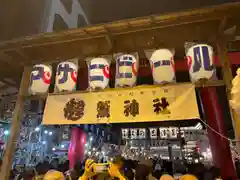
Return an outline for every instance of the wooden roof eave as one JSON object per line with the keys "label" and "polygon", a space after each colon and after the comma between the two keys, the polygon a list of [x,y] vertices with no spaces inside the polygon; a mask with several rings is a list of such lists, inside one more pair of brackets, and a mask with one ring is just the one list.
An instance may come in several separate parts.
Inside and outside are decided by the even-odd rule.
{"label": "wooden roof eave", "polygon": [[[46,62],[52,61],[57,59],[61,60],[71,58],[74,56],[94,56],[101,53],[108,53],[112,50],[123,50],[127,47],[126,43],[122,42],[124,38],[121,37],[136,35],[143,36],[148,33],[148,35],[159,32],[160,40],[163,29],[167,29],[166,31],[174,26],[177,32],[179,27],[192,28],[196,24],[204,29],[208,28],[209,24],[214,24],[208,35],[204,34],[204,38],[201,39],[201,35],[195,37],[200,39],[200,40],[205,40],[207,36],[216,34],[217,25],[220,26],[220,21],[226,17],[232,18],[238,16],[240,11],[240,2],[232,3],[200,9],[182,12],[172,13],[164,15],[156,15],[132,19],[128,19],[105,24],[96,25],[84,28],[72,29],[65,31],[50,33],[45,33],[33,36],[25,37],[3,42],[0,43],[0,52],[2,52],[16,60],[20,58],[17,57],[25,58],[25,64],[33,63]],[[156,43],[147,43],[149,44],[143,48],[152,48],[156,47]],[[181,38],[194,40],[192,35],[190,38],[187,36]],[[118,45],[117,47],[114,47],[116,40]],[[62,52],[64,48],[68,52]],[[71,44],[74,48],[69,48]],[[178,39],[173,40],[177,43]],[[94,44],[96,45],[89,50]],[[163,34],[166,40],[165,34]]]}

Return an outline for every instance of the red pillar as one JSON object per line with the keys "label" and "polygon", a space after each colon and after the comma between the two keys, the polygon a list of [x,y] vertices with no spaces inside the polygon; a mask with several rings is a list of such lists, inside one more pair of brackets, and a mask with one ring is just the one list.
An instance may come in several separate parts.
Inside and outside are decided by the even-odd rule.
{"label": "red pillar", "polygon": [[77,128],[72,128],[71,134],[71,138],[68,152],[69,164],[70,168],[73,168],[77,161],[79,160],[83,160],[84,156],[85,147],[86,139],[86,133],[82,130],[81,129],[76,127]]}
{"label": "red pillar", "polygon": [[76,148],[77,148],[78,132],[78,128],[72,128],[71,133],[71,138],[68,152],[69,164],[70,168],[73,168],[76,162],[77,162],[76,157],[76,152],[77,154]]}
{"label": "red pillar", "polygon": [[85,150],[86,138],[86,134],[84,130],[79,129],[78,134],[78,140],[77,149],[77,153],[76,157],[77,155],[77,160],[83,161],[84,159]]}
{"label": "red pillar", "polygon": [[[207,129],[208,133],[208,136],[212,153],[214,163],[216,167],[220,168],[221,172],[221,175],[223,179],[228,179],[237,180],[237,177],[235,167],[232,158],[228,140],[220,136],[215,132],[214,132],[209,128]],[[224,123],[223,114],[223,110],[219,102],[216,90],[216,87],[205,87],[200,89],[200,93],[201,99],[203,106],[204,114],[207,120],[208,125],[218,132],[226,137],[227,136],[227,132]]]}

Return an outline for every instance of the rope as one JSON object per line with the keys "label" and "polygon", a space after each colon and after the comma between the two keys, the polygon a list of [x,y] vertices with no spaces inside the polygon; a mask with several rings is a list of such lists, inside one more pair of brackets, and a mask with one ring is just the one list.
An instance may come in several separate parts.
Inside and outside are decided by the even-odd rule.
{"label": "rope", "polygon": [[[200,120],[201,122],[212,131],[221,137],[229,141],[230,144],[232,145],[233,142],[240,142],[239,140],[234,140],[227,137],[223,135],[210,126],[205,122],[201,119]],[[230,146],[230,149],[234,151],[239,157],[240,155],[234,148]]]}

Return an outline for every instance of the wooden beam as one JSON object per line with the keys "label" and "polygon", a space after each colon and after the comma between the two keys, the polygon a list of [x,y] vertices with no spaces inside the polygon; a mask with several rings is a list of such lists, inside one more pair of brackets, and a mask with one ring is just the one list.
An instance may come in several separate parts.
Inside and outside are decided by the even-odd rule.
{"label": "wooden beam", "polygon": [[30,79],[30,75],[32,68],[30,67],[26,67],[25,66],[24,71],[22,78],[21,84],[17,98],[12,120],[10,133],[6,147],[5,153],[3,159],[3,163],[1,167],[1,173],[0,171],[1,176],[1,180],[9,180],[9,177],[12,165],[13,155],[15,151],[15,148],[19,134],[20,124],[21,126],[21,121],[24,109],[24,97],[26,94],[29,84]]}
{"label": "wooden beam", "polygon": [[0,81],[8,85],[8,86],[17,87],[18,87],[17,84],[17,83],[10,82],[4,79],[5,78],[0,78]]}
{"label": "wooden beam", "polygon": [[7,64],[8,66],[14,69],[16,69],[16,66],[20,65],[18,64],[22,65],[22,62],[15,63],[17,62],[13,60],[12,57],[4,53],[0,53],[0,60]]}
{"label": "wooden beam", "polygon": [[[0,70],[0,81],[2,81],[4,83],[14,87],[19,88],[19,87],[21,80],[20,78],[22,74],[21,72],[14,70],[10,71],[7,66],[6,68],[5,66],[5,70],[4,67],[1,67]],[[11,82],[5,79],[10,79],[14,82]]]}
{"label": "wooden beam", "polygon": [[[219,20],[226,16],[234,16],[238,15],[240,7],[240,3],[232,3],[215,6],[209,8],[205,8],[187,11],[182,12],[178,12],[161,15],[155,15],[154,19],[156,22],[157,26],[152,26],[151,21],[151,17],[144,17],[113,22],[104,25],[111,31],[111,33],[114,35],[126,34],[134,32],[144,31],[154,29],[166,27],[172,27],[178,25],[184,25],[192,23],[209,21],[214,20]],[[0,43],[0,50],[5,51],[14,50],[24,48],[40,46],[46,46],[46,45],[77,41],[102,37],[106,37],[107,33],[98,32],[101,27],[102,29],[102,24],[84,28],[74,29],[69,30],[56,33],[48,33],[22,38],[16,39],[9,41]],[[124,29],[120,31],[115,31],[118,27]],[[84,34],[83,32],[87,32],[91,32],[92,36],[87,33]],[[127,24],[132,25],[128,29]]]}
{"label": "wooden beam", "polygon": [[[196,88],[202,87],[219,86],[225,86],[224,81],[220,80],[217,80],[213,81],[203,81],[197,82],[194,84]],[[49,94],[41,94],[37,95],[27,95],[25,96],[25,100],[37,100],[46,99],[48,95]],[[72,92],[65,92],[49,93],[52,95],[65,95],[77,93],[89,93],[89,91],[76,91]],[[123,89],[121,88],[116,88],[112,89],[107,89],[104,91],[120,91]],[[148,87],[163,87],[167,85],[171,85],[172,84],[168,84],[164,85],[152,85]],[[191,82],[187,82],[185,83],[178,83],[179,85],[183,84],[187,84]],[[127,89],[125,88],[124,88],[125,90]],[[128,88],[131,89],[133,88]]]}
{"label": "wooden beam", "polygon": [[9,89],[9,85],[5,84],[2,86],[0,86],[0,93],[3,93],[8,87]]}
{"label": "wooden beam", "polygon": [[[17,53],[21,56],[27,61],[30,62],[28,61],[32,61],[28,58],[30,57],[27,57],[23,51],[23,49],[20,49],[15,52]],[[21,63],[20,61],[21,65],[24,65]]]}
{"label": "wooden beam", "polygon": [[106,34],[106,39],[110,46],[111,47],[110,52],[110,53],[113,52],[114,45],[114,41],[113,41],[111,33],[107,27],[105,26],[103,26],[105,31],[109,34],[107,36]]}

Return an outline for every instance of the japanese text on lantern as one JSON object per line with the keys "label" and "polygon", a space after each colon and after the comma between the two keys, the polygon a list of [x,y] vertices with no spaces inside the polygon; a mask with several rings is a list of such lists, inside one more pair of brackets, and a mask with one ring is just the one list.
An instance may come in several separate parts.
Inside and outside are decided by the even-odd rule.
{"label": "japanese text on lantern", "polygon": [[71,68],[69,64],[60,64],[58,67],[57,74],[58,76],[61,75],[62,72],[62,78],[59,79],[59,84],[61,84],[65,83],[68,79],[68,74],[70,71],[71,75],[72,76],[73,76],[74,70],[75,69]]}
{"label": "japanese text on lantern", "polygon": [[[212,71],[214,69],[214,65],[212,64],[210,64],[209,50],[208,46],[204,46],[200,47],[196,47],[193,49],[194,53],[194,58],[195,62],[193,68],[193,72],[198,72],[202,66],[203,65],[204,70],[208,71]],[[201,50],[202,52],[202,57],[201,54]]]}
{"label": "japanese text on lantern", "polygon": [[36,72],[37,73],[32,73],[31,76],[30,80],[30,84],[31,86],[34,80],[38,80],[43,79],[43,80],[46,84],[50,84],[50,78],[51,80],[50,74],[49,72],[45,72],[44,69],[44,67],[38,66],[34,66],[32,72]]}

